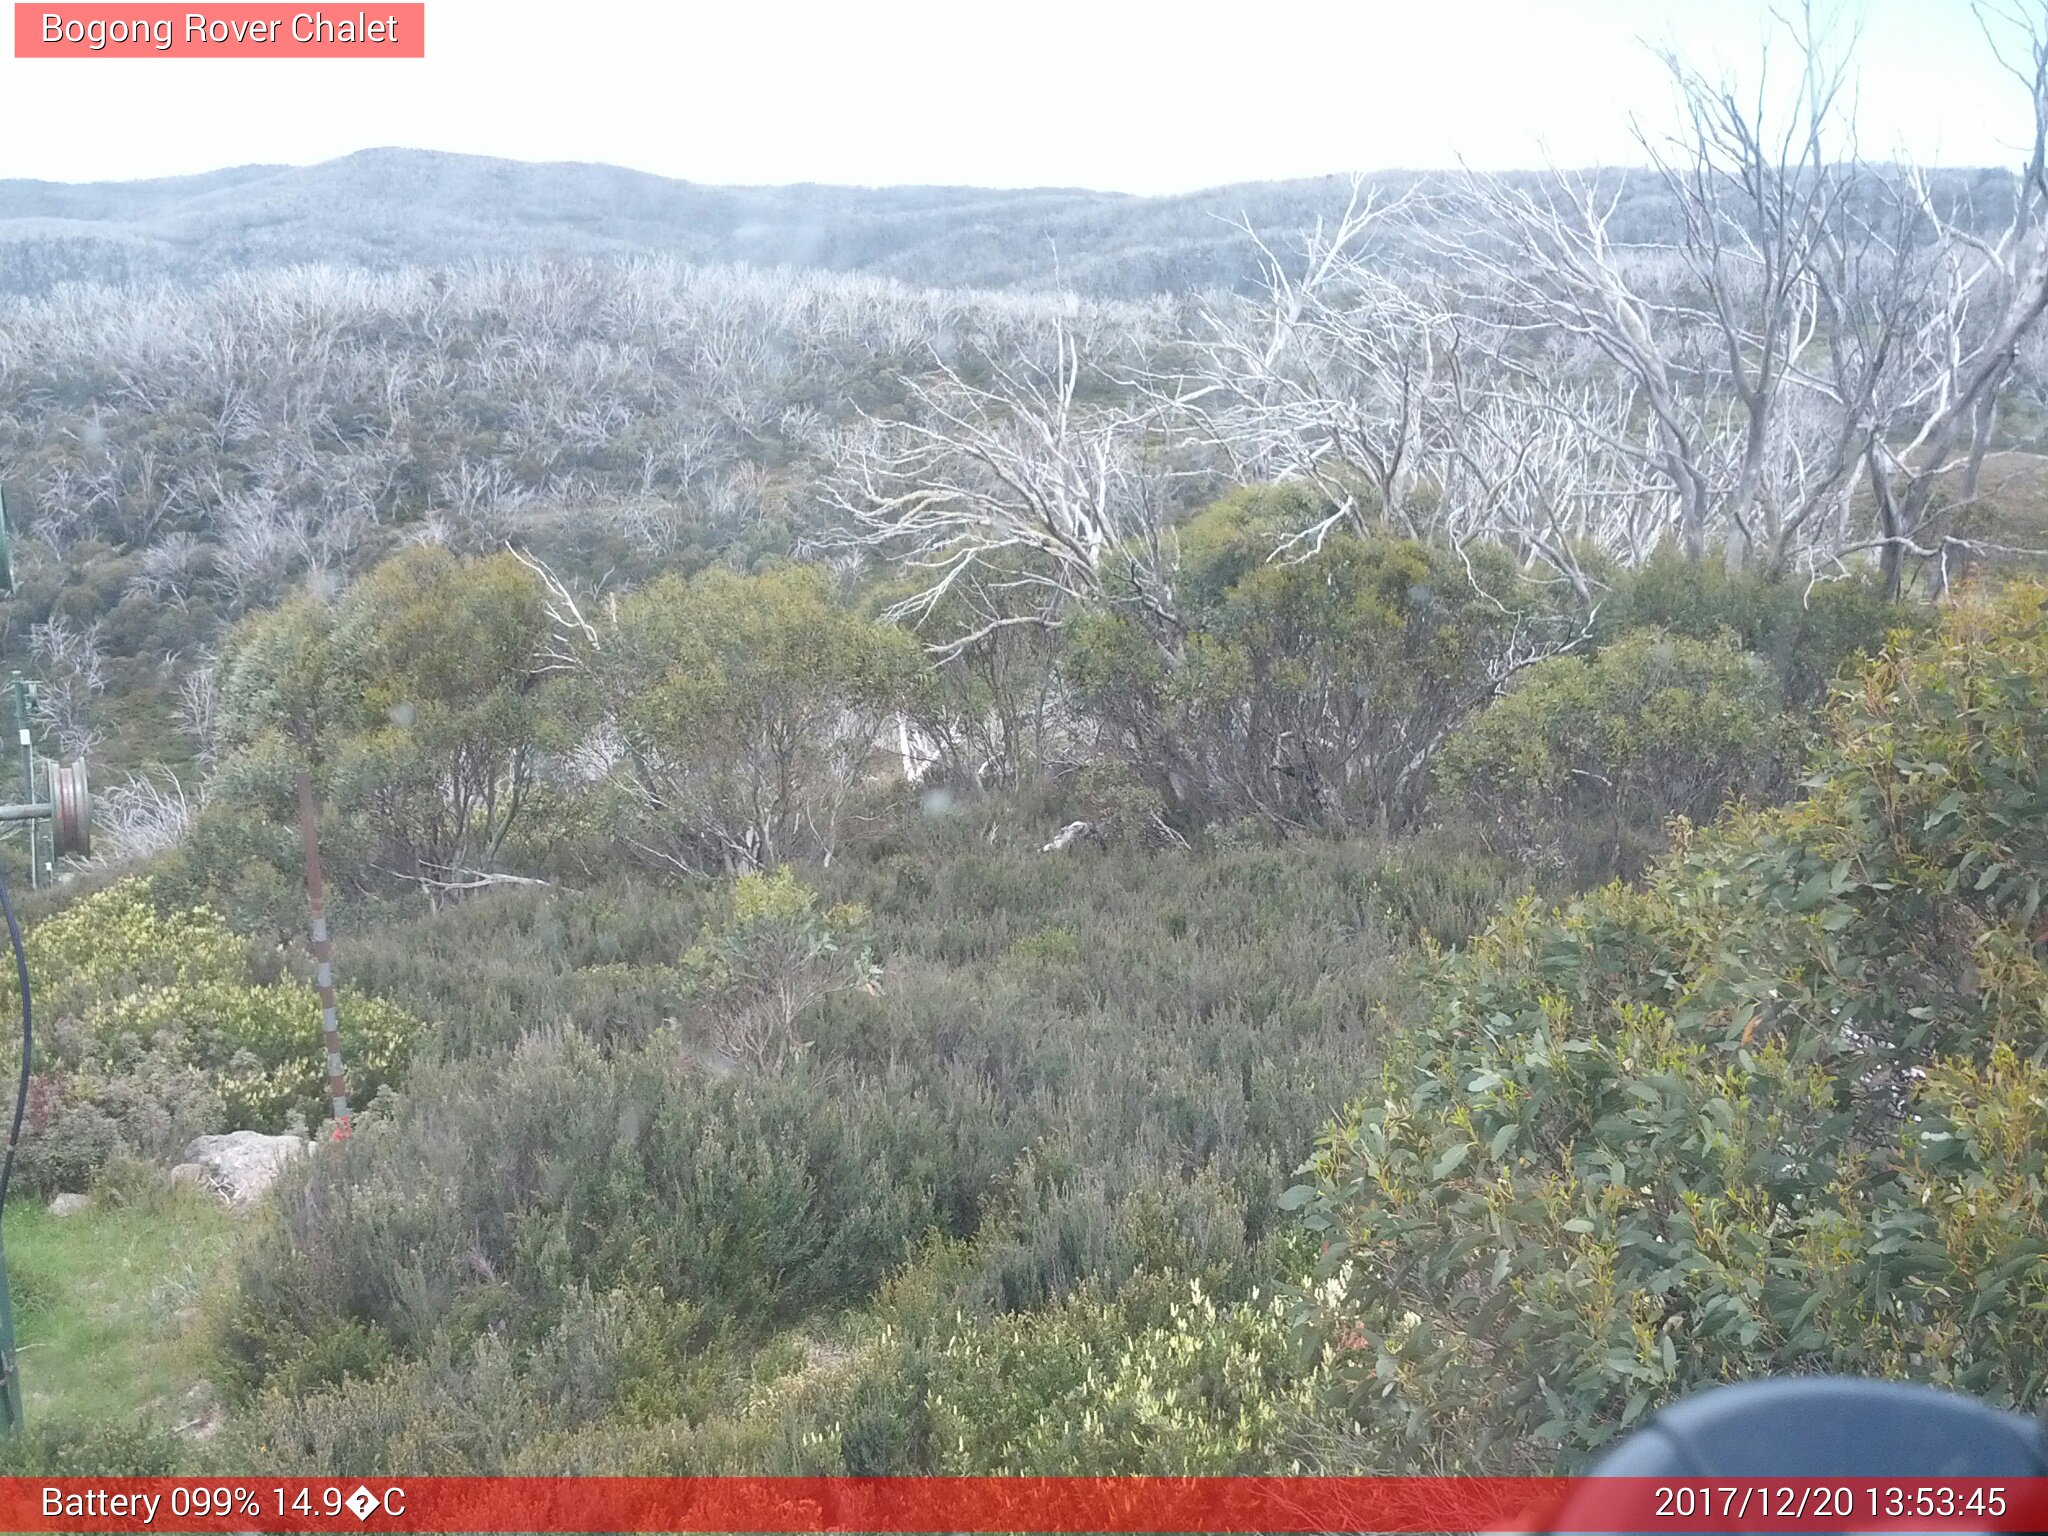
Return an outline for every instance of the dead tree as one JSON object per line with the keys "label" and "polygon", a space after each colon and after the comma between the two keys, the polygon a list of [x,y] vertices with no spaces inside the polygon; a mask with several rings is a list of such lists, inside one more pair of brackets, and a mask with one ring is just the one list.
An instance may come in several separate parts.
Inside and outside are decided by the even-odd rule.
{"label": "dead tree", "polygon": [[1247,223],[1242,226],[1259,254],[1264,291],[1250,305],[1204,307],[1190,370],[1143,381],[1166,419],[1227,457],[1237,478],[1246,481],[1306,480],[1321,488],[1333,509],[1326,520],[1300,532],[1299,543],[1312,550],[1334,526],[1387,526],[1414,537],[1427,536],[1430,515],[1410,498],[1422,475],[1422,445],[1453,330],[1452,318],[1422,272],[1386,269],[1375,251],[1375,236],[1404,217],[1406,200],[1382,201],[1354,177],[1349,203],[1332,226],[1316,224],[1297,265],[1279,255]]}
{"label": "dead tree", "polygon": [[1087,371],[1077,345],[1062,326],[1053,370],[983,359],[990,383],[973,383],[951,365],[938,363],[934,379],[909,384],[915,416],[848,434],[826,488],[827,498],[850,519],[853,546],[894,558],[912,578],[916,589],[890,609],[891,618],[923,626],[954,603],[964,615],[930,643],[935,658],[948,660],[1008,626],[1058,627],[1074,608],[1105,600],[1134,600],[1160,621],[1170,622],[1170,595],[1165,582],[1166,477],[1143,453],[1136,422],[1128,410],[1083,405],[1078,397]]}

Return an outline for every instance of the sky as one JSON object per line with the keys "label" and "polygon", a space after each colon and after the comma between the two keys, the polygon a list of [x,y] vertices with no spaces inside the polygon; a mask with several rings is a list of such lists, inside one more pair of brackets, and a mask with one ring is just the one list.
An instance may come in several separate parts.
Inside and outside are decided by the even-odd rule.
{"label": "sky", "polygon": [[[1751,75],[1767,30],[1767,0],[1291,0],[1282,4],[1141,0],[428,0],[425,60],[43,60],[0,57],[0,176],[79,181],[177,175],[248,163],[309,164],[370,147],[401,146],[545,161],[602,161],[697,182],[1070,186],[1155,194],[1242,181],[1391,168],[1574,166],[1641,160],[1627,124],[1668,107],[1669,82],[1647,44],[1674,45],[1715,74]],[[1842,8],[1861,20],[1857,109],[1865,154],[1904,152],[1923,163],[2004,164],[2015,160],[2027,103],[1992,63],[1968,0],[1853,0]],[[348,16],[376,0],[327,5]]]}

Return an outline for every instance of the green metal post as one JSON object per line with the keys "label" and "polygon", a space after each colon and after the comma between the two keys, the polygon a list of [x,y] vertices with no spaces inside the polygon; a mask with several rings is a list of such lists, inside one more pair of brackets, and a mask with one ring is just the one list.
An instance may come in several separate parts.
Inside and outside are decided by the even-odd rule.
{"label": "green metal post", "polygon": [[0,1433],[9,1434],[17,1433],[22,1428],[23,1414],[20,1382],[17,1365],[13,1315],[8,1285],[4,1251],[4,1242],[0,1242]]}
{"label": "green metal post", "polygon": [[[14,712],[24,784],[24,800],[31,803],[36,800],[34,777],[34,757],[31,739],[29,693],[28,685],[18,670],[13,675]],[[32,889],[39,887],[41,870],[37,824],[31,820],[26,823]]]}

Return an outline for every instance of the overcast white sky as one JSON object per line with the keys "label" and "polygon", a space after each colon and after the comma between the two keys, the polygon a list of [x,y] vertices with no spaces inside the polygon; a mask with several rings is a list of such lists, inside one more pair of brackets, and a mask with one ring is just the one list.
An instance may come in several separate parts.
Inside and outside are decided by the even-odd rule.
{"label": "overcast white sky", "polygon": [[[541,160],[596,160],[707,183],[1063,185],[1159,193],[1245,180],[1394,167],[1580,165],[1638,158],[1625,124],[1669,100],[1663,77],[1640,41],[1673,42],[1730,68],[1751,68],[1765,27],[1765,0],[1037,0],[727,0],[429,0],[425,61],[0,60],[0,175],[73,181],[180,174],[251,162],[311,163],[371,146],[396,145]],[[1866,154],[1904,145],[1921,161],[1976,164],[2012,161],[2025,103],[1992,67],[1967,0],[1862,0],[1861,127]],[[375,0],[329,1],[329,14],[376,10]]]}

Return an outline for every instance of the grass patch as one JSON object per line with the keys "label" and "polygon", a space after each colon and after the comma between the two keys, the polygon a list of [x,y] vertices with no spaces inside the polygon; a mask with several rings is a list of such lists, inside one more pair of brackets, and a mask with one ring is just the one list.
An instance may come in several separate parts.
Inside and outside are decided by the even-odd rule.
{"label": "grass patch", "polygon": [[4,1229],[28,1424],[153,1417],[174,1421],[192,1415],[185,1394],[209,1375],[207,1333],[200,1304],[238,1236],[235,1219],[211,1196],[170,1194],[133,1204],[103,1204],[62,1220],[35,1206],[8,1209]]}

